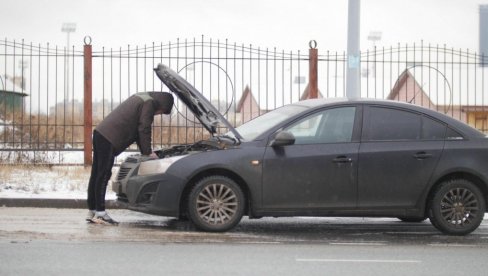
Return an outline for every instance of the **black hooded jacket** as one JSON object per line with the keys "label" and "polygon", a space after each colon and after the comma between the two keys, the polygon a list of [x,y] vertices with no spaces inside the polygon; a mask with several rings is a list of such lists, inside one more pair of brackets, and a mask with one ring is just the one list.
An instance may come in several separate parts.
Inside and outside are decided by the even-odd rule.
{"label": "black hooded jacket", "polygon": [[136,141],[140,151],[143,155],[149,155],[152,151],[151,145],[152,125],[155,113],[159,110],[162,110],[164,114],[170,114],[174,100],[172,94],[165,92],[144,92],[133,95],[123,102],[98,124],[98,126],[94,129],[107,139],[113,146],[115,150],[115,155],[119,154]]}

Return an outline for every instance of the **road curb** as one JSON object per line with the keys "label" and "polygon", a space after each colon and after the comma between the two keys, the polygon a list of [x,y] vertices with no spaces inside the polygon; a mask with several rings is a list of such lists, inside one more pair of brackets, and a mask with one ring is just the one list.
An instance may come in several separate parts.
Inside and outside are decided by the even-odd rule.
{"label": "road curb", "polygon": [[[63,208],[82,209],[86,209],[87,207],[86,199],[56,199],[34,198],[0,198],[0,207],[19,207],[42,208]],[[121,209],[121,206],[114,200],[107,200],[106,205],[107,209]]]}

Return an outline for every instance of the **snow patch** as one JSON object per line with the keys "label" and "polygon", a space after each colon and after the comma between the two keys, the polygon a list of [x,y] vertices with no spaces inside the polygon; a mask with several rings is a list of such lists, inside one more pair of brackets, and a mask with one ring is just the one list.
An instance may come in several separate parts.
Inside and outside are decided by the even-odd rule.
{"label": "snow patch", "polygon": [[[0,197],[5,198],[46,198],[61,199],[86,199],[87,195],[87,190],[91,169],[90,167],[74,166],[57,166],[53,167],[35,166],[0,166]],[[111,189],[111,181],[107,188],[106,200],[116,199],[116,195]],[[114,167],[112,171],[115,178],[119,167]]]}

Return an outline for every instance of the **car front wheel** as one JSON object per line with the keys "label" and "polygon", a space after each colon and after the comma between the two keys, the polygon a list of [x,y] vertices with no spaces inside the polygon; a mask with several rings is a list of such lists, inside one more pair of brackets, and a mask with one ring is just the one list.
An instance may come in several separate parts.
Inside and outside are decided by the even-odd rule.
{"label": "car front wheel", "polygon": [[436,228],[442,232],[452,235],[465,235],[470,233],[476,229],[483,220],[485,209],[485,200],[479,188],[469,181],[462,179],[457,179],[444,182],[439,187],[435,193],[430,204],[429,219]]}
{"label": "car front wheel", "polygon": [[188,212],[190,219],[198,229],[206,231],[217,232],[227,231],[239,223],[244,213],[244,195],[241,188],[234,181],[227,177],[221,176],[212,176],[201,179],[190,192],[188,203]]}

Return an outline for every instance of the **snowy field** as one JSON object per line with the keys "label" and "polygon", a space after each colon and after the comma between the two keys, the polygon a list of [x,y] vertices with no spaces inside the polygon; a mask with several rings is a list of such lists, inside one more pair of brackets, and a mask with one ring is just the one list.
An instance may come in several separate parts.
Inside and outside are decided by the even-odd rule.
{"label": "snowy field", "polygon": [[[56,165],[49,166],[41,165],[29,165],[29,161],[40,157],[32,155],[32,152],[23,152],[7,155],[7,151],[0,154],[2,161],[8,161],[9,157],[13,160],[19,160],[19,155],[24,164],[12,165],[0,165],[0,198],[39,198],[86,199],[87,190],[91,167],[85,167],[81,165],[65,165],[68,164],[83,164],[83,151],[71,152],[55,152],[41,153],[41,160],[46,160],[54,164],[63,164],[62,166]],[[116,158],[115,163],[119,164],[129,155],[135,154],[133,152],[124,152]],[[106,199],[116,199],[115,193],[111,189],[111,181],[107,189]],[[112,178],[116,177],[119,167],[114,165]]]}
{"label": "snowy field", "polygon": [[[16,166],[10,165],[4,165],[0,167],[0,198],[46,198],[79,199],[86,199],[87,190],[91,167],[75,166],[54,166],[50,167],[44,166],[34,166],[20,165]],[[111,189],[111,183],[110,181],[107,191],[106,199],[115,199],[115,194]],[[119,167],[114,167],[112,177],[115,177]]]}

